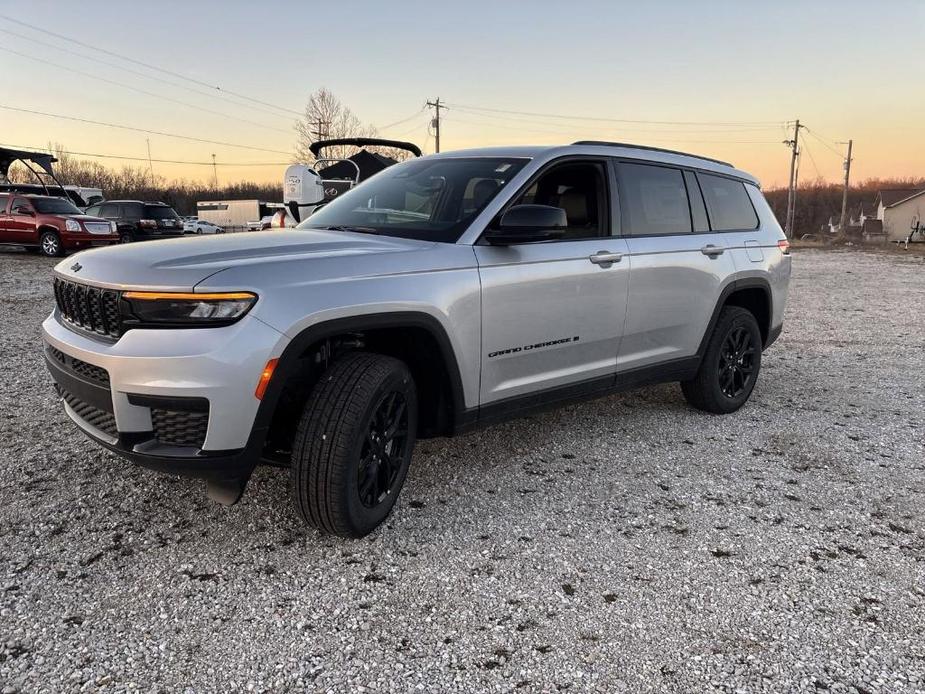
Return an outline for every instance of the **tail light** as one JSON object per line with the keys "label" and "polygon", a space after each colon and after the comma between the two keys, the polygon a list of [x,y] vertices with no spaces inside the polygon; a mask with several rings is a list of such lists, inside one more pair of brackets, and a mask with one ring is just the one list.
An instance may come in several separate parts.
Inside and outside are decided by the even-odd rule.
{"label": "tail light", "polygon": [[156,220],[150,219],[140,219],[138,223],[139,227],[144,228],[157,228],[157,224]]}
{"label": "tail light", "polygon": [[777,242],[778,247],[784,255],[790,255],[790,244],[789,240],[784,239]]}

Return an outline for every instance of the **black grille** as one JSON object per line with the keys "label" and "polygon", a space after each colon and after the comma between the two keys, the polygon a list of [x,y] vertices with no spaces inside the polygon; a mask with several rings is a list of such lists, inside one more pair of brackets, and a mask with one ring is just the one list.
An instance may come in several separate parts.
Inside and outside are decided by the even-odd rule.
{"label": "black grille", "polygon": [[59,388],[60,394],[71,409],[83,420],[95,428],[107,434],[112,437],[118,437],[118,432],[113,414],[99,409],[81,400],[69,392]]}
{"label": "black grille", "polygon": [[60,314],[64,320],[84,330],[108,337],[117,338],[124,332],[119,307],[120,295],[118,291],[87,286],[55,277],[54,290],[56,301]]}
{"label": "black grille", "polygon": [[49,356],[67,368],[72,372],[80,376],[86,380],[94,382],[107,387],[110,385],[110,380],[108,372],[104,369],[65,354],[59,350],[49,345],[47,349]]}
{"label": "black grille", "polygon": [[207,430],[209,411],[179,411],[151,408],[151,417],[155,438],[159,443],[169,445],[203,447]]}

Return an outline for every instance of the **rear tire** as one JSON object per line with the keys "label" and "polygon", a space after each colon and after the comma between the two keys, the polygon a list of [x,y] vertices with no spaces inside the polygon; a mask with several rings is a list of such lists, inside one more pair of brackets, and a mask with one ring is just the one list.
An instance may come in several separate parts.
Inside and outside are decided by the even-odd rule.
{"label": "rear tire", "polygon": [[416,436],[417,416],[417,395],[412,375],[404,363],[392,357],[355,351],[340,358],[324,373],[314,387],[306,405],[293,442],[290,479],[292,496],[297,512],[307,523],[323,532],[353,538],[365,536],[379,525],[389,514],[406,477]]}
{"label": "rear tire", "polygon": [[40,237],[40,252],[47,257],[59,257],[64,255],[63,247],[59,236],[56,232],[50,231],[44,231]]}
{"label": "rear tire", "polygon": [[135,242],[135,238],[132,232],[127,231],[120,234],[120,243],[123,244],[131,243]]}
{"label": "rear tire", "polygon": [[756,383],[760,369],[762,344],[760,329],[752,313],[740,307],[727,306],[722,309],[696,375],[692,380],[681,383],[681,389],[688,403],[695,408],[715,414],[726,414],[736,411],[747,401]]}

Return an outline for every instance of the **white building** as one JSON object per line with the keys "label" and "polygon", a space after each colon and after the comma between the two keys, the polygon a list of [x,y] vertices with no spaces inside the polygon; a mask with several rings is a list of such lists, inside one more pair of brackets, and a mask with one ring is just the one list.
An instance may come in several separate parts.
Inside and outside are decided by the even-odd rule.
{"label": "white building", "polygon": [[885,189],[880,191],[876,201],[877,219],[881,221],[883,231],[888,241],[902,241],[909,237],[914,230],[925,228],[925,188],[910,188],[908,189]]}

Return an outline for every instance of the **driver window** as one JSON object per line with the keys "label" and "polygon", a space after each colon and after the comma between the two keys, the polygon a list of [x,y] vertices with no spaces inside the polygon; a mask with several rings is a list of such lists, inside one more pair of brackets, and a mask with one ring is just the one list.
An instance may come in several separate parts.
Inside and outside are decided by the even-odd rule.
{"label": "driver window", "polygon": [[10,212],[13,214],[27,214],[33,211],[31,203],[25,198],[15,198]]}
{"label": "driver window", "polygon": [[610,232],[606,225],[607,218],[605,205],[606,195],[603,166],[595,162],[570,162],[552,167],[527,189],[514,204],[539,204],[559,207],[565,210],[568,226],[562,238],[570,240],[608,236]]}

